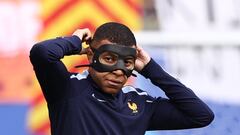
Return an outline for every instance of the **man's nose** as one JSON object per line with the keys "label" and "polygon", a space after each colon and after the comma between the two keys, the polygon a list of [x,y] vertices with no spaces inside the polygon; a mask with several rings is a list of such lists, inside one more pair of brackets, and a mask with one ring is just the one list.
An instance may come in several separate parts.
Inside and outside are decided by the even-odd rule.
{"label": "man's nose", "polygon": [[113,71],[111,72],[117,75],[124,75],[124,71],[120,69],[117,69]]}

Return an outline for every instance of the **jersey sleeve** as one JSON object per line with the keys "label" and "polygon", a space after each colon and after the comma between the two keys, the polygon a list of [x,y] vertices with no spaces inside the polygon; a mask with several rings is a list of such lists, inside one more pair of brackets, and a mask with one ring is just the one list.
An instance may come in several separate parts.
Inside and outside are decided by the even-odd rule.
{"label": "jersey sleeve", "polygon": [[208,125],[214,119],[214,115],[210,108],[201,100],[196,96],[192,90],[188,88],[180,82],[166,72],[152,59],[150,61],[144,68],[140,73],[145,77],[150,79],[152,83],[160,88],[164,91],[166,95],[169,99],[161,98],[154,101],[152,105],[153,111],[149,124],[149,130],[170,129],[183,129],[201,127]]}
{"label": "jersey sleeve", "polygon": [[41,42],[38,43],[33,46],[30,52],[30,60],[33,66],[36,75],[42,89],[44,95],[48,103],[49,102],[53,102],[62,98],[66,96],[66,92],[69,88],[69,78],[70,74],[61,60],[65,55],[71,55],[79,53],[81,50],[81,40],[76,36],[72,36],[70,37],[61,37],[54,39],[52,39]]}

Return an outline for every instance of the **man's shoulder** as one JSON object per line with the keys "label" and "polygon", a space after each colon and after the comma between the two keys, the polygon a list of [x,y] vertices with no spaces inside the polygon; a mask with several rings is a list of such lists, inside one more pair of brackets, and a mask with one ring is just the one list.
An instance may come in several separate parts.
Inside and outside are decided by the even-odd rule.
{"label": "man's shoulder", "polygon": [[81,73],[70,73],[70,79],[72,79],[81,80],[86,79],[89,74],[88,71],[85,71]]}
{"label": "man's shoulder", "polygon": [[73,88],[81,89],[85,89],[91,85],[91,82],[90,84],[87,78],[88,78],[88,72],[86,71],[85,73],[85,71],[81,73],[70,73],[70,83]]}
{"label": "man's shoulder", "polygon": [[152,96],[147,93],[148,92],[138,88],[136,88],[130,85],[127,85],[123,87],[122,90],[122,91],[126,97],[134,99],[136,101],[143,101],[148,103],[152,103],[156,100],[159,98],[157,98]]}
{"label": "man's shoulder", "polygon": [[138,88],[136,88],[130,85],[127,85],[122,88],[122,92],[126,94],[136,94],[142,96],[148,96],[148,93],[147,92],[142,90]]}

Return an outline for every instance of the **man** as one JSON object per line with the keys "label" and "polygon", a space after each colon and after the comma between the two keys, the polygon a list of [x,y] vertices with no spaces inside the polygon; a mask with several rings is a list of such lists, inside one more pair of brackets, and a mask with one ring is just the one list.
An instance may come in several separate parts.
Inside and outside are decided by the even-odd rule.
{"label": "man", "polygon": [[[141,48],[136,45],[135,37],[129,28],[122,24],[111,22],[102,25],[98,27],[90,43],[90,47],[84,49],[81,45],[84,42],[89,42],[91,38],[91,32],[87,29],[76,30],[71,37],[63,37],[44,41],[34,45],[29,55],[42,90],[48,104],[49,115],[51,124],[51,135],[142,135],[148,130],[186,129],[206,126],[212,121],[214,116],[212,112],[193,92],[167,73]],[[161,98],[154,98],[150,96],[143,90],[129,86],[124,86],[128,78],[133,75],[132,70],[135,70],[142,75],[152,81],[152,83],[160,88],[165,92],[169,99]],[[81,74],[69,73],[60,59],[67,55],[73,55],[76,54],[87,54],[90,63],[88,71]]]}

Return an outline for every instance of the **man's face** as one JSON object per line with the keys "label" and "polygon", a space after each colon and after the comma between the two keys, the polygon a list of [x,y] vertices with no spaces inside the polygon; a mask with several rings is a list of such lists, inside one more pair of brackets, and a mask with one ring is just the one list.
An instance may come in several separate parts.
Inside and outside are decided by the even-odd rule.
{"label": "man's face", "polygon": [[[89,72],[92,78],[96,83],[105,93],[112,94],[114,95],[118,93],[126,82],[128,78],[126,74],[123,73],[125,72],[119,69],[109,72],[99,72],[94,69],[95,68],[90,67],[89,70]],[[103,56],[103,63],[105,62],[110,64],[115,62],[115,56],[110,52],[104,52],[102,56]],[[97,43],[93,43],[92,47],[96,49],[105,44],[113,44],[113,43],[107,40],[103,40]],[[126,67],[130,65],[132,61],[133,63],[135,62],[133,57],[130,57],[126,59],[125,64]],[[91,63],[92,60],[92,55],[89,55],[89,59]],[[135,47],[134,45],[133,48]]]}

